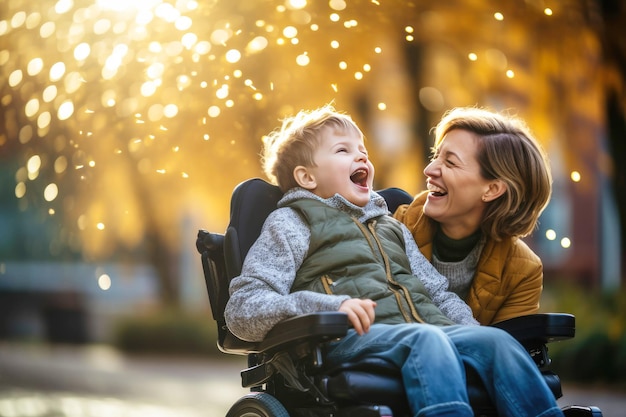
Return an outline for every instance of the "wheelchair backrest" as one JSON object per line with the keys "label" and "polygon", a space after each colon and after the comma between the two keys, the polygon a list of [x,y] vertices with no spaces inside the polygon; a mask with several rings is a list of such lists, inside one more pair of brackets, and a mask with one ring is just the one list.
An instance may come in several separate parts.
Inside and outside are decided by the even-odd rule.
{"label": "wheelchair backrest", "polygon": [[278,187],[258,178],[254,178],[241,183],[234,189],[231,200],[230,215],[230,222],[226,231],[224,252],[227,272],[230,280],[240,274],[243,262],[251,246],[256,240],[267,217],[276,207],[283,194]]}

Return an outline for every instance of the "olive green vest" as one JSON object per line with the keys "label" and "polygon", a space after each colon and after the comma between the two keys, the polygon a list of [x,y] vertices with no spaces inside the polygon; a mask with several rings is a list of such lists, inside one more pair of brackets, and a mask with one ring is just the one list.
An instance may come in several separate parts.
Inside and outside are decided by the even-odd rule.
{"label": "olive green vest", "polygon": [[420,280],[411,274],[410,264],[405,252],[403,235],[400,223],[389,216],[381,216],[364,224],[344,212],[313,199],[300,199],[287,205],[297,210],[308,224],[311,232],[309,251],[297,273],[291,292],[306,290],[330,294],[348,295],[354,298],[368,298],[377,302],[375,322],[395,324],[409,322],[422,322],[440,325],[454,324],[434,304],[428,296],[428,292]]}

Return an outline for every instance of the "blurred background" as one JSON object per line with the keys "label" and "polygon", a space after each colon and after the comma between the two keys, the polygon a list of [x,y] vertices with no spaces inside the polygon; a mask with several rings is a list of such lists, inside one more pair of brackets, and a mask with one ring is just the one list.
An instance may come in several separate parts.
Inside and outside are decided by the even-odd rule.
{"label": "blurred background", "polygon": [[124,352],[206,357],[216,355],[215,334],[194,240],[198,229],[222,232],[227,224],[231,191],[246,178],[263,176],[258,159],[264,135],[278,126],[282,117],[331,102],[360,124],[377,170],[376,187],[397,186],[415,194],[426,186],[423,172],[433,140],[431,129],[448,108],[471,105],[510,111],[524,118],[549,154],[554,178],[553,196],[537,231],[526,240],[542,258],[546,269],[542,311],[567,311],[577,315],[577,338],[555,349],[564,379],[622,387],[626,370],[626,297],[624,268],[626,225],[626,6],[622,0],[349,0],[241,0],[5,0],[0,3],[0,339],[6,343],[83,346],[106,345]]}

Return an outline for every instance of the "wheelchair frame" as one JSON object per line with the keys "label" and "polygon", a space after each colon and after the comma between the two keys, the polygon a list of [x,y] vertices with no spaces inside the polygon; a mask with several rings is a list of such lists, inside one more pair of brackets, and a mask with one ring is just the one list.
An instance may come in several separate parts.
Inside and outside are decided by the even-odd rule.
{"label": "wheelchair frame", "polygon": [[[332,369],[327,368],[324,359],[324,343],[345,336],[349,327],[347,315],[337,312],[314,313],[295,317],[280,322],[270,331],[262,342],[254,343],[241,340],[228,331],[224,317],[224,310],[229,297],[228,288],[231,279],[241,273],[241,266],[249,248],[259,235],[264,220],[275,207],[282,194],[278,188],[256,177],[239,184],[234,190],[231,201],[231,220],[225,234],[199,230],[195,244],[200,255],[212,314],[218,329],[218,349],[227,354],[247,355],[249,367],[241,371],[242,386],[251,390],[231,407],[226,417],[311,417],[316,416],[339,417],[401,417],[410,416],[398,368],[383,360],[370,360],[343,364]],[[548,370],[550,362],[546,345],[551,342],[573,338],[575,333],[575,319],[573,315],[560,313],[543,313],[511,319],[494,325],[509,332],[528,350],[557,399],[562,396],[560,380],[557,375]],[[468,368],[468,392],[471,404],[476,416],[498,416],[478,377]],[[412,196],[396,187],[380,191],[392,211],[400,204],[411,202]],[[568,406],[562,409],[566,416],[602,417],[601,411],[595,406]]]}

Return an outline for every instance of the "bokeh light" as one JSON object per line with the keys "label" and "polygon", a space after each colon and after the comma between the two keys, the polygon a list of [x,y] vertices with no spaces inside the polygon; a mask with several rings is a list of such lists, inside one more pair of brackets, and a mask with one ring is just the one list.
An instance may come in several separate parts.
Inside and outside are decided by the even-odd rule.
{"label": "bokeh light", "polygon": [[111,287],[112,282],[110,276],[107,274],[103,274],[98,277],[98,285],[101,290],[106,291],[110,289]]}
{"label": "bokeh light", "polygon": [[[458,22],[458,10],[433,0],[414,5],[357,0],[245,2],[178,0],[43,0],[39,2],[13,0],[0,6],[0,55],[1,103],[5,112],[0,137],[0,153],[11,154],[15,175],[9,193],[17,199],[21,211],[40,209],[59,225],[59,240],[89,260],[100,259],[140,246],[150,230],[160,230],[163,245],[175,249],[181,240],[180,216],[199,216],[219,230],[228,217],[227,201],[232,187],[245,178],[262,175],[258,163],[261,139],[284,115],[330,102],[354,115],[369,137],[372,154],[384,168],[376,171],[379,183],[418,191],[423,185],[422,171],[430,140],[429,131],[443,111],[454,106],[478,104],[519,111],[549,150],[582,149],[592,130],[571,132],[568,123],[581,113],[595,124],[603,102],[590,91],[573,91],[568,85],[597,88],[600,80],[592,66],[602,54],[585,22],[586,11],[579,1],[556,4],[484,2],[467,8],[463,26]],[[576,182],[576,192],[585,192],[595,179],[585,152],[559,155],[566,165],[556,179]],[[565,232],[580,247],[577,234],[546,221],[545,228],[555,232],[540,239],[558,241]],[[577,146],[554,145],[551,141],[572,141],[579,136]],[[551,95],[551,91],[567,92],[567,97]]]}

